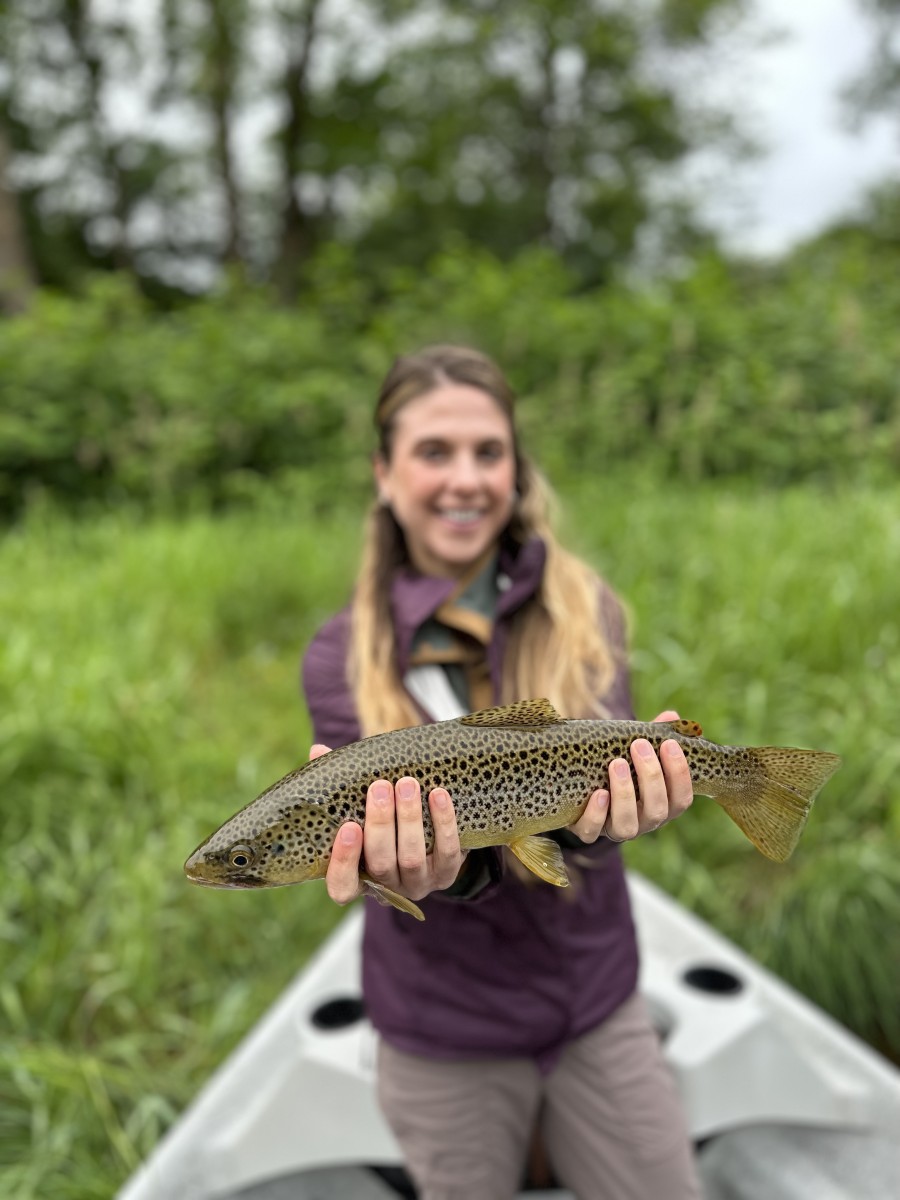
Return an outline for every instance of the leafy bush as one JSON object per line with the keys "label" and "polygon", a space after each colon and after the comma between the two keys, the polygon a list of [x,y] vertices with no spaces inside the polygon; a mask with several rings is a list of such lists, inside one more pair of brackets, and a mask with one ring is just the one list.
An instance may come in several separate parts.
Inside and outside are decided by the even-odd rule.
{"label": "leafy bush", "polygon": [[278,308],[264,293],[235,289],[168,313],[152,309],[123,278],[103,278],[82,298],[42,294],[28,313],[0,325],[0,512],[16,513],[30,494],[45,491],[69,503],[126,499],[158,507],[245,501],[263,481],[280,480],[288,491],[302,489],[316,510],[330,507],[336,494],[365,486],[373,398],[392,355],[431,340],[471,341],[496,356],[523,395],[522,420],[545,463],[558,475],[648,464],[667,478],[752,477],[767,481],[892,475],[900,464],[900,349],[894,332],[900,322],[900,273],[864,240],[811,247],[777,268],[741,267],[710,256],[679,279],[578,293],[561,261],[542,249],[526,252],[508,266],[464,244],[437,259],[421,274],[396,269],[375,289],[355,277],[352,259],[332,245],[315,265],[309,292],[298,309]]}

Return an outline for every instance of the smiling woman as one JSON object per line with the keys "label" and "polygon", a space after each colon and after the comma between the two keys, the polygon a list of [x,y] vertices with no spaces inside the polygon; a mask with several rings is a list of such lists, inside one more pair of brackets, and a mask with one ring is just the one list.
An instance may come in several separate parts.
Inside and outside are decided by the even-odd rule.
{"label": "smiling woman", "polygon": [[449,382],[406,404],[395,417],[389,458],[382,450],[374,460],[380,503],[389,506],[405,537],[411,561],[422,573],[438,577],[459,577],[494,544],[511,517],[515,501],[516,455],[510,423],[491,396],[476,387]]}
{"label": "smiling woman", "polygon": [[[557,1175],[580,1197],[685,1200],[698,1195],[683,1118],[651,1025],[637,994],[636,946],[622,864],[614,844],[650,832],[685,811],[692,798],[691,774],[679,743],[662,736],[658,753],[646,736],[612,758],[607,775],[590,776],[587,800],[568,829],[551,834],[580,880],[562,900],[556,888],[525,878],[497,848],[462,851],[453,792],[459,781],[448,757],[431,778],[408,766],[366,785],[364,818],[344,818],[330,852],[325,881],[332,899],[346,904],[374,884],[392,901],[421,902],[424,927],[389,908],[367,905],[362,974],[367,1011],[380,1035],[379,1095],[423,1200],[498,1200],[513,1195],[521,1178],[532,1128],[538,1118]],[[546,696],[565,717],[632,717],[621,606],[609,586],[557,543],[547,516],[548,488],[517,442],[514,396],[496,364],[470,347],[435,346],[397,360],[382,386],[376,413],[379,444],[374,463],[378,499],[369,514],[363,557],[352,603],[319,630],[304,659],[304,685],[317,739],[313,758],[372,734],[492,707],[508,721],[512,702]],[[548,784],[532,771],[522,792],[525,803]],[[424,805],[434,834],[425,843]]]}

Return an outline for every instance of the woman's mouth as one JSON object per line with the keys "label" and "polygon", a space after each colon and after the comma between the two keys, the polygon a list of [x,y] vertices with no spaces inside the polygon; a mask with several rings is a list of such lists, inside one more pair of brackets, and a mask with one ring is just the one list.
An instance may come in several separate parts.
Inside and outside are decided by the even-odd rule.
{"label": "woman's mouth", "polygon": [[483,510],[459,507],[457,508],[444,508],[438,510],[440,517],[455,527],[460,528],[470,527],[476,524],[485,514]]}

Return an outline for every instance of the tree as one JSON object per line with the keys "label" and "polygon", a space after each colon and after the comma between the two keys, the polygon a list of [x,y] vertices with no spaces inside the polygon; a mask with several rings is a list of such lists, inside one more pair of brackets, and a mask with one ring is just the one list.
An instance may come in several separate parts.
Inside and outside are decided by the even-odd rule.
{"label": "tree", "polygon": [[845,99],[851,119],[861,122],[874,116],[892,112],[900,120],[900,0],[860,0],[861,7],[872,22],[874,35],[870,59],[864,72],[848,86],[845,92]]}
{"label": "tree", "polygon": [[151,191],[163,196],[166,169],[178,155],[138,119],[129,125],[119,119],[123,98],[133,98],[140,86],[145,57],[136,26],[86,0],[8,0],[0,9],[0,119],[7,140],[31,258],[40,281],[66,287],[86,269],[96,266],[138,271],[149,242],[155,248],[153,205],[146,204]]}
{"label": "tree", "polygon": [[32,267],[28,256],[23,225],[16,196],[8,184],[9,147],[4,126],[0,122],[0,312],[14,312],[24,307],[33,288],[34,280]]}
{"label": "tree", "polygon": [[329,238],[352,245],[361,271],[377,276],[394,263],[416,267],[455,239],[469,240],[506,259],[526,245],[545,244],[563,255],[585,283],[601,280],[632,257],[643,233],[661,214],[655,182],[721,129],[698,111],[669,69],[670,63],[714,45],[722,21],[743,11],[745,0],[462,0],[162,0],[143,6],[101,6],[98,0],[8,0],[0,12],[0,118],[5,124],[32,256],[42,280],[67,286],[87,267],[119,268],[137,274],[146,285],[202,290],[229,266],[275,281],[284,297],[295,295],[310,262]]}
{"label": "tree", "polygon": [[713,127],[693,110],[660,64],[665,57],[696,50],[713,42],[720,20],[742,8],[728,0],[688,0],[640,5],[556,0],[517,0],[506,3],[436,0],[416,6],[416,36],[399,40],[380,74],[370,77],[362,118],[378,152],[359,162],[359,147],[327,132],[337,97],[320,97],[318,139],[325,153],[325,172],[352,171],[358,197],[355,214],[361,250],[382,262],[420,263],[451,234],[484,245],[504,258],[535,242],[552,246],[571,261],[587,283],[605,277],[615,264],[628,262],[652,213],[654,176],[662,169],[673,169]]}

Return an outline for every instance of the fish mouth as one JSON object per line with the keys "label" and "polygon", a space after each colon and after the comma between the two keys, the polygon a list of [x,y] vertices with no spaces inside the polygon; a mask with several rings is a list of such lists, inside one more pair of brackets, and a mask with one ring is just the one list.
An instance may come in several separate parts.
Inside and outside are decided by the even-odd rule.
{"label": "fish mouth", "polygon": [[265,881],[254,876],[243,875],[224,878],[212,878],[195,872],[195,869],[189,870],[185,867],[185,874],[191,882],[200,886],[219,889],[245,890],[249,888],[258,888],[267,886]]}
{"label": "fish mouth", "polygon": [[221,874],[215,864],[211,864],[196,852],[184,863],[184,873],[191,882],[197,885],[210,888],[243,890],[268,886],[265,881],[254,875],[235,872]]}

